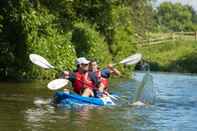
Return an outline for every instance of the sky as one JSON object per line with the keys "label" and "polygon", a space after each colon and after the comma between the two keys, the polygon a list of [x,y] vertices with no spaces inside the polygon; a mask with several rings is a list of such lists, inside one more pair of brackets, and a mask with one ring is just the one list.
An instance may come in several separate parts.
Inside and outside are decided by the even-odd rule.
{"label": "sky", "polygon": [[155,0],[157,1],[157,5],[158,5],[163,2],[168,1],[172,2],[173,3],[180,2],[178,3],[186,4],[192,6],[197,12],[197,0]]}

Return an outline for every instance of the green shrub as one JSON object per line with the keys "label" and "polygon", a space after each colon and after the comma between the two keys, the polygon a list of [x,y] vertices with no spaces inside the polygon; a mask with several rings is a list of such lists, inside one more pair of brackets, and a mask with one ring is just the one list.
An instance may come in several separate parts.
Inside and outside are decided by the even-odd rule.
{"label": "green shrub", "polygon": [[[130,12],[128,7],[120,6],[113,6],[111,14],[112,18],[111,28],[112,30],[112,40],[110,44],[110,48],[113,58],[114,62],[118,62],[123,59],[135,53],[136,49],[136,44],[134,35],[134,31],[131,20]],[[131,70],[130,68],[128,69],[122,67],[124,66],[120,66],[119,69],[124,73],[128,72],[127,76],[129,73],[130,75]]]}
{"label": "green shrub", "polygon": [[[26,31],[27,35],[26,43],[29,49],[29,53],[36,53],[41,55],[48,59],[51,63],[57,67],[58,69],[63,70],[67,69],[68,70],[72,70],[74,67],[74,63],[76,58],[76,54],[73,45],[72,47],[71,38],[72,34],[68,32],[69,33],[60,33],[60,32],[54,23],[55,19],[55,15],[54,17],[53,15],[48,13],[46,9],[44,10],[39,11],[41,12],[37,12],[34,10],[30,10],[30,12],[24,14],[24,16],[26,16],[23,20],[23,24],[25,28],[25,33]],[[37,70],[33,68],[32,72],[30,72],[30,74],[34,74],[33,76],[44,78],[46,78],[55,77],[56,73],[57,72],[48,71],[47,74],[44,70],[43,72],[38,69]]]}
{"label": "green shrub", "polygon": [[107,44],[104,40],[104,37],[97,32],[94,27],[93,27],[86,22],[78,22],[74,24],[74,28],[73,32],[72,41],[75,47],[76,51],[78,57],[86,57],[90,59],[95,59],[101,63],[101,66],[107,66],[105,65],[111,61],[111,56],[109,53]]}
{"label": "green shrub", "polygon": [[112,23],[113,35],[113,39],[111,47],[112,47],[112,52],[113,56],[116,60],[120,60],[120,58],[125,57],[129,55],[130,55],[135,52],[136,48],[136,44],[134,35],[134,31],[131,20],[130,12],[128,7],[120,6],[114,6],[112,9]]}
{"label": "green shrub", "polygon": [[51,64],[55,65],[58,69],[63,70],[67,69],[70,70],[74,68],[74,63],[76,56],[75,50],[71,43],[72,34],[68,32],[64,32],[60,30],[58,23],[56,21],[56,16],[50,13],[47,8],[43,7],[39,9],[37,8],[33,8],[30,2],[26,0],[23,0],[15,3],[10,2],[10,14],[6,18],[8,24],[6,25],[8,39],[9,48],[7,53],[10,59],[6,59],[7,63],[11,63],[2,71],[6,79],[28,79],[32,78],[37,79],[48,79],[56,76],[56,74],[60,72],[52,71],[47,71],[36,66],[32,64],[29,60],[29,53],[36,53],[46,58]]}
{"label": "green shrub", "polygon": [[48,79],[56,76],[58,72],[45,70],[38,67],[30,62],[29,57],[29,53],[36,53],[44,57],[52,64],[61,70],[71,70],[76,67],[74,64],[76,57],[83,56],[91,59],[95,59],[100,62],[102,67],[111,62],[113,57],[113,61],[117,62],[134,53],[136,49],[135,45],[134,32],[129,11],[130,6],[117,1],[110,1],[106,0],[102,1],[93,1],[89,2],[80,1],[54,0],[42,1],[38,0],[34,1],[24,0],[6,0],[1,4],[0,13],[0,64],[1,62],[0,71],[0,79],[8,80],[9,79]]}
{"label": "green shrub", "polygon": [[0,34],[2,32],[3,24],[3,17],[4,16],[0,15]]}

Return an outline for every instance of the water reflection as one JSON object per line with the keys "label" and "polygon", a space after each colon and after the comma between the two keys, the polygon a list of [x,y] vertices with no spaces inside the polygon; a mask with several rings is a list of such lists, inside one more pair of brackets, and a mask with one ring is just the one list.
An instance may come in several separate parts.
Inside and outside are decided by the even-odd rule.
{"label": "water reflection", "polygon": [[20,85],[14,85],[6,87],[6,84],[3,84],[3,88],[1,85],[0,100],[0,130],[5,131],[12,131],[16,130],[27,131],[66,131],[64,130],[73,131],[119,131],[154,130],[162,131],[171,130],[177,131],[184,130],[195,131],[197,128],[197,118],[194,116],[197,116],[197,87],[196,89],[197,81],[197,76],[174,74],[152,73],[154,86],[159,89],[158,90],[157,98],[155,104],[144,106],[133,106],[129,105],[133,98],[136,87],[137,87],[145,74],[138,72],[135,77],[138,81],[138,82],[130,80],[114,87],[111,91],[117,94],[120,98],[117,106],[109,107],[93,107],[89,106],[81,107],[83,106],[75,107],[75,106],[63,108],[55,107],[50,104],[51,98],[54,92],[50,92],[45,88],[34,88],[31,84],[20,87]]}
{"label": "water reflection", "polygon": [[[51,99],[38,98],[36,97],[34,101],[35,106],[31,107],[24,111],[24,118],[26,122],[26,124],[25,122],[27,128],[33,130],[33,131],[44,130],[48,127],[45,127],[49,124],[57,123],[56,122],[52,117],[54,113],[55,115],[55,110],[54,110],[55,108],[53,106],[49,105],[49,104],[51,100]],[[45,123],[48,123],[46,126]]]}
{"label": "water reflection", "polygon": [[101,113],[102,112],[103,114],[103,108],[99,108],[94,106],[77,106],[70,108],[72,107],[64,107],[58,108],[60,107],[55,107],[49,104],[51,100],[51,99],[40,98],[36,97],[34,101],[35,106],[26,110],[25,109],[24,118],[26,122],[26,126],[30,129],[34,131],[43,130],[49,129],[50,130],[54,129],[54,127],[50,125],[54,124],[54,126],[57,126],[58,125],[62,127],[64,125],[66,129],[71,129],[69,130],[76,129],[86,130],[90,123],[94,120],[98,121],[99,118],[95,117],[95,110]]}

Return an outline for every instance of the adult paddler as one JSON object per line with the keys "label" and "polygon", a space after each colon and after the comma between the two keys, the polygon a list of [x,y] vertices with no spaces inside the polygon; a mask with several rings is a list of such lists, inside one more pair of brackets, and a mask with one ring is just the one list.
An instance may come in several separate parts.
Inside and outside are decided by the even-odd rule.
{"label": "adult paddler", "polygon": [[73,72],[64,71],[64,78],[65,78],[71,81],[72,83],[73,88],[74,92],[83,96],[94,96],[93,89],[95,88],[99,88],[101,84],[100,80],[98,79],[95,73],[91,72],[89,72],[89,63],[91,62],[84,57],[81,57],[76,60],[77,70]]}

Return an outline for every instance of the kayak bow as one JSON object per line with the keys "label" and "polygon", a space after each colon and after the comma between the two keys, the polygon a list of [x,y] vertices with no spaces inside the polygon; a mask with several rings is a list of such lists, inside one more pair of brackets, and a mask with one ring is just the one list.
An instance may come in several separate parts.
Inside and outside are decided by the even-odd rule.
{"label": "kayak bow", "polygon": [[95,97],[87,97],[81,96],[75,93],[70,93],[60,92],[56,92],[54,96],[54,103],[61,106],[65,106],[69,104],[73,104],[88,105],[94,105],[98,106],[111,105],[115,105],[115,104],[110,97],[97,98]]}

